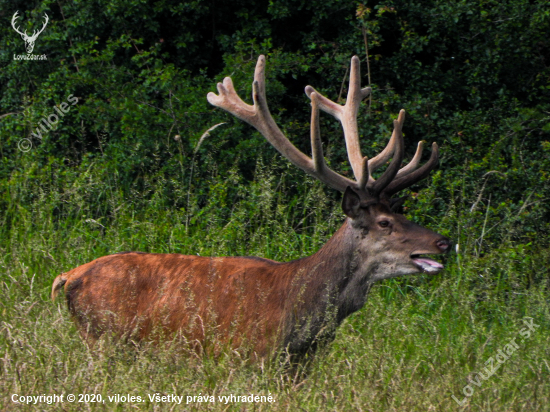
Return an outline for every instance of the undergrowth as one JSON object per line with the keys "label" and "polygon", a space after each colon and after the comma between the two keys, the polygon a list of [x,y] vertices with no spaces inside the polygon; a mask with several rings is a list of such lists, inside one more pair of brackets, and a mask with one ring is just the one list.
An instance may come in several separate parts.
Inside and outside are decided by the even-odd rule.
{"label": "undergrowth", "polygon": [[[204,204],[197,204],[198,195],[190,192],[190,208],[170,209],[162,195],[162,180],[150,181],[151,196],[127,198],[114,181],[106,181],[95,168],[54,187],[32,187],[29,179],[10,185],[4,199],[8,206],[1,231],[0,256],[1,315],[0,334],[1,361],[0,402],[1,410],[141,410],[406,411],[537,411],[550,410],[550,338],[547,331],[550,326],[550,250],[544,238],[535,243],[514,240],[507,229],[498,234],[501,245],[483,244],[482,225],[473,225],[467,208],[460,214],[450,206],[444,216],[426,225],[459,241],[459,252],[444,257],[446,270],[435,276],[422,275],[384,281],[374,285],[364,308],[346,320],[339,329],[335,341],[307,363],[306,368],[289,371],[276,362],[252,364],[235,352],[228,352],[213,360],[172,346],[124,345],[106,341],[91,350],[80,338],[62,298],[52,304],[49,298],[52,281],[58,274],[107,254],[128,250],[207,255],[253,255],[284,261],[314,253],[335,231],[344,219],[338,199],[315,182],[305,179],[300,190],[290,187],[288,174],[279,163],[258,161],[253,182],[245,186],[236,173],[221,178],[213,175],[210,188],[212,195]],[[70,403],[23,405],[12,402],[11,395],[99,394],[106,403]],[[518,345],[492,376],[473,384],[511,340]],[[273,403],[222,402],[218,396],[244,395],[273,396]],[[407,203],[411,219],[422,214],[418,206],[431,200]],[[167,395],[183,396],[182,403],[156,401]],[[89,202],[88,191],[101,191],[102,202]],[[141,397],[142,402],[122,402],[116,395]],[[534,325],[528,337],[521,333],[529,323]],[[197,402],[198,396],[207,397],[215,402]],[[473,204],[479,194],[473,193],[468,200]]]}

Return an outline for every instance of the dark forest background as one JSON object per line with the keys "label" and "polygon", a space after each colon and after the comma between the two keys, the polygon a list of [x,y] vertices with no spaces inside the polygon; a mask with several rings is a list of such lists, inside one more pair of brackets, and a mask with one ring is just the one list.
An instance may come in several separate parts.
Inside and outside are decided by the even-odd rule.
{"label": "dark forest background", "polygon": [[[451,390],[459,397],[469,372],[481,370],[486,359],[517,333],[526,314],[549,328],[550,252],[550,6],[547,0],[439,0],[323,1],[285,0],[34,1],[0,0],[0,284],[2,288],[0,340],[5,347],[3,392],[33,388],[45,392],[58,390],[58,376],[88,392],[104,380],[121,393],[149,386],[174,392],[165,376],[204,393],[214,393],[225,378],[241,388],[267,388],[279,394],[280,409],[332,407],[336,410],[357,410],[355,405],[375,405],[375,410],[425,410],[449,402]],[[303,87],[311,85],[334,101],[345,102],[351,56],[361,58],[362,86],[372,86],[373,96],[361,105],[359,120],[363,155],[374,156],[385,146],[400,108],[408,112],[404,128],[407,161],[411,158],[419,140],[440,145],[440,166],[411,190],[403,209],[406,217],[452,238],[459,250],[446,258],[446,271],[435,277],[422,276],[385,281],[374,289],[365,309],[345,324],[330,353],[313,368],[312,376],[327,385],[307,382],[300,390],[279,386],[279,379],[247,372],[235,379],[223,366],[193,365],[200,377],[188,378],[171,358],[117,363],[117,372],[107,360],[90,361],[86,370],[70,359],[88,356],[65,310],[54,309],[48,297],[54,276],[103,255],[128,250],[209,255],[254,255],[285,261],[316,252],[343,221],[339,194],[308,177],[288,163],[250,126],[207,103],[206,96],[226,76],[231,76],[239,94],[249,104],[254,67],[260,53],[267,56],[267,94],[271,112],[291,141],[309,156],[310,104]],[[548,335],[540,333],[492,384],[486,383],[469,399],[482,410],[542,410],[548,407]],[[322,113],[321,132],[327,163],[338,172],[351,176],[340,124]],[[50,22],[37,39],[33,53],[48,56],[43,62],[13,59],[25,53],[25,43],[10,25],[16,10],[20,29],[31,33],[41,27],[46,12]],[[72,95],[80,99],[52,130],[34,137],[41,121]],[[23,356],[44,345],[34,364]],[[330,379],[349,375],[349,386]],[[205,136],[207,129],[225,122]]]}

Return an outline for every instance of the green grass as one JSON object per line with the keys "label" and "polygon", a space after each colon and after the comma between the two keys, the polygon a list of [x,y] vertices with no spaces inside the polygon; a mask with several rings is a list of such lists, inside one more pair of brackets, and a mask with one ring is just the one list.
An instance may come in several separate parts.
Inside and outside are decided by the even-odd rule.
{"label": "green grass", "polygon": [[[54,303],[49,300],[51,284],[56,275],[102,255],[128,250],[214,255],[257,255],[284,261],[315,252],[336,229],[342,220],[338,203],[327,197],[318,185],[310,183],[304,194],[290,197],[272,173],[251,184],[227,209],[225,216],[215,207],[224,203],[228,184],[222,181],[210,203],[193,209],[190,223],[186,229],[187,210],[166,208],[163,198],[153,196],[146,207],[138,207],[118,190],[109,191],[106,202],[109,213],[91,209],[85,196],[86,181],[72,190],[36,192],[34,200],[23,202],[20,195],[30,190],[14,185],[4,219],[0,249],[0,369],[0,410],[104,410],[343,411],[550,411],[550,281],[548,275],[550,252],[543,244],[536,248],[504,239],[499,247],[488,247],[479,257],[466,248],[458,258],[453,252],[447,259],[445,271],[435,276],[420,275],[376,283],[364,308],[343,323],[334,342],[309,362],[306,373],[285,370],[275,362],[253,366],[232,351],[216,359],[201,358],[180,348],[122,345],[106,341],[91,350],[82,342],[62,299]],[[106,403],[78,403],[19,405],[11,402],[11,394],[27,395],[80,394],[100,394]],[[493,375],[476,387],[469,382],[515,337],[518,347]],[[219,403],[218,396],[273,395],[274,403]],[[184,396],[183,405],[149,401],[148,394]],[[526,340],[520,341],[525,316],[539,325]],[[140,396],[145,402],[109,402],[108,395]],[[445,217],[434,230],[443,230],[445,225],[460,226],[462,217]],[[215,396],[216,402],[186,403],[187,396]],[[464,399],[463,388],[470,383],[474,391],[461,408],[452,398]],[[461,245],[479,237],[473,233],[462,233]],[[59,204],[67,206],[59,213]]]}

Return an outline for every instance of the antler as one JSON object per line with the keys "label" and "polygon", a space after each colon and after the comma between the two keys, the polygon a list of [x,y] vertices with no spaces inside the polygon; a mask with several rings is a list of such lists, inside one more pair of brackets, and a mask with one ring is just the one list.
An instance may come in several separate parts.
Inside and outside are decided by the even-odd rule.
{"label": "antler", "polygon": [[[438,164],[438,149],[436,143],[432,144],[433,149],[430,159],[425,165],[417,169],[423,149],[423,142],[419,142],[416,154],[408,165],[399,170],[404,155],[404,146],[402,128],[406,112],[402,109],[394,123],[394,130],[386,148],[371,160],[362,156],[359,141],[357,118],[360,102],[371,93],[370,87],[360,89],[360,77],[359,58],[355,55],[351,61],[350,83],[346,104],[341,106],[323,96],[310,86],[305,87],[305,91],[311,101],[312,108],[311,123],[311,136],[312,158],[299,151],[278,128],[269,111],[265,93],[265,58],[262,54],[258,59],[253,82],[253,106],[247,104],[236,94],[231,78],[227,77],[217,87],[219,95],[209,92],[207,98],[210,103],[227,111],[253,126],[285,157],[296,166],[333,188],[342,192],[349,186],[365,197],[370,198],[388,197],[424,178]],[[353,181],[331,170],[325,163],[320,136],[319,117],[319,109],[331,114],[342,123],[349,161],[356,179]],[[371,174],[392,157],[392,161],[381,176],[375,180]]]}
{"label": "antler", "polygon": [[265,56],[261,55],[258,59],[254,75],[253,90],[253,106],[247,104],[236,94],[231,78],[227,77],[222,82],[217,84],[219,95],[209,92],[207,98],[210,103],[227,111],[256,128],[277,150],[293,164],[331,187],[343,192],[348,185],[357,188],[357,183],[336,173],[326,166],[323,155],[319,136],[315,132],[315,126],[318,132],[318,110],[313,102],[311,131],[312,145],[314,151],[315,161],[304,154],[293,145],[281,131],[273,119],[269,111],[265,94]]}
{"label": "antler", "polygon": [[18,11],[16,11],[13,16],[12,19],[11,23],[13,28],[16,32],[22,36],[23,36],[27,37],[26,30],[24,33],[20,31],[19,30],[15,25],[16,20],[19,18],[18,13]]}
{"label": "antler", "polygon": [[49,20],[47,13],[44,13],[45,21],[43,24],[42,28],[38,31],[34,30],[32,36],[28,36],[25,29],[25,32],[23,32],[19,31],[18,27],[15,26],[15,21],[19,18],[18,14],[18,10],[12,17],[12,26],[16,32],[22,36],[27,41],[31,41],[29,42],[35,41],[38,36],[39,35],[40,35],[45,28]]}
{"label": "antler", "polygon": [[35,29],[35,31],[33,31],[33,35],[29,38],[34,41],[43,31],[45,28],[49,20],[48,14],[44,13],[45,21],[42,27],[37,33]]}

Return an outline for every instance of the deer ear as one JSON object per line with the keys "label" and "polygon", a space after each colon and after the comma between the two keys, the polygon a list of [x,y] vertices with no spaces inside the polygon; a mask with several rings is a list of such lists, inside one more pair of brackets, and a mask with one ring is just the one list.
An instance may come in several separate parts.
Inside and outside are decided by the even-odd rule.
{"label": "deer ear", "polygon": [[400,209],[400,208],[407,199],[409,197],[406,195],[399,198],[393,199],[391,199],[390,204],[390,210],[395,213],[397,213]]}
{"label": "deer ear", "polygon": [[358,194],[348,185],[343,195],[342,208],[345,214],[352,219],[357,217],[360,207],[360,198]]}

